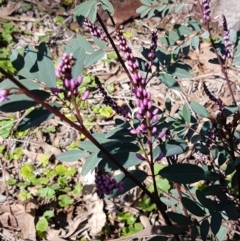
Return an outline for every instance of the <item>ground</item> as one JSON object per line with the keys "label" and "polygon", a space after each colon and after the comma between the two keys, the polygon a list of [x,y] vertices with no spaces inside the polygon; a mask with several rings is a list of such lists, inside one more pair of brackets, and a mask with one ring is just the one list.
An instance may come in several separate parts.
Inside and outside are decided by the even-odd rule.
{"label": "ground", "polygon": [[[92,194],[94,189],[94,175],[80,176],[84,160],[64,165],[56,160],[51,160],[51,157],[74,147],[84,137],[57,118],[51,119],[29,132],[16,132],[15,128],[20,120],[24,117],[25,112],[7,113],[0,112],[2,130],[4,127],[3,120],[8,120],[11,127],[1,135],[2,158],[0,164],[1,169],[0,190],[0,210],[1,234],[2,240],[39,240],[43,237],[47,240],[82,240],[97,236],[102,228],[98,223],[105,223],[108,219],[108,224],[103,231],[102,236],[116,240],[122,233],[122,228],[127,225],[124,219],[135,218],[137,224],[147,227],[137,235],[148,236],[156,234],[152,228],[164,223],[156,212],[142,212],[139,208],[142,193],[136,188],[124,195],[114,200],[101,200],[96,194]],[[20,48],[29,45],[36,46],[41,42],[46,42],[50,48],[55,62],[63,53],[62,46],[79,35],[91,38],[85,29],[73,20],[72,11],[77,1],[68,6],[55,1],[48,5],[46,1],[36,1],[26,1],[10,2],[0,8],[0,28],[2,32],[8,34],[9,40],[5,35],[4,44],[4,52],[7,57],[11,48]],[[208,61],[216,56],[210,49],[210,43],[206,41],[201,43],[199,50],[193,51],[192,48],[187,56],[182,56],[183,61],[192,67],[191,78],[183,79],[178,79],[182,92],[171,90],[154,78],[150,82],[148,87],[152,95],[154,104],[164,108],[166,98],[171,99],[173,106],[171,116],[188,101],[195,101],[207,107],[209,112],[214,112],[215,105],[209,104],[209,99],[204,93],[202,83],[205,82],[210,90],[217,96],[221,98],[226,105],[230,105],[232,101],[226,82],[222,74],[220,66]],[[171,23],[167,26],[170,30],[172,24],[184,22],[183,15],[178,18],[173,14],[169,17],[162,20],[158,17],[151,19],[143,19],[137,18],[124,23],[123,28],[135,56],[141,58],[140,47],[150,47],[150,29],[156,26],[159,30],[159,37],[164,36],[166,23]],[[128,77],[116,59],[105,56],[106,62],[100,61],[86,71],[86,74],[97,76],[104,81],[104,85],[114,97],[120,97],[117,104],[121,105],[128,101],[129,83]],[[48,198],[49,190],[42,194],[37,198],[33,198],[40,185],[25,188],[24,176],[33,173],[42,175],[46,169],[54,169],[65,184],[64,188],[70,187],[75,194],[73,202],[64,196],[63,205],[59,207],[57,200]],[[102,133],[114,128],[115,113],[105,116],[97,115],[92,111],[91,115],[95,115],[89,124],[93,133]],[[237,103],[239,104],[239,81],[238,77],[239,67],[229,67],[228,72]],[[98,104],[101,100],[101,96],[96,90],[91,97],[91,104]],[[75,174],[70,176],[65,180],[62,172],[71,171]],[[14,180],[24,182],[22,187],[16,186]],[[120,212],[131,216],[119,219]],[[114,36],[114,28],[108,25],[108,29]],[[120,23],[127,18],[120,19],[119,15],[115,19]],[[108,45],[109,54],[112,50]],[[29,163],[34,163],[34,168]],[[55,182],[52,178],[51,184]],[[70,205],[65,204],[69,201]],[[54,214],[50,210],[54,210]]]}

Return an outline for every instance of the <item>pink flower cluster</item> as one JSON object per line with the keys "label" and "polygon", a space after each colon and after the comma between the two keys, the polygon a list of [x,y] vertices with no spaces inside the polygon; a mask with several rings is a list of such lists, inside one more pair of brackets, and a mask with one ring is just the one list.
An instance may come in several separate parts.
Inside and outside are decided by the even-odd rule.
{"label": "pink flower cluster", "polygon": [[210,14],[211,12],[209,4],[210,4],[210,0],[203,0],[203,19],[207,21],[211,20],[210,19]]}
{"label": "pink flower cluster", "polygon": [[157,30],[153,30],[152,33],[152,38],[150,48],[150,53],[148,55],[148,64],[147,62],[146,67],[151,68],[152,64],[153,66],[153,61],[155,57],[156,54],[155,54],[157,46],[158,35],[157,34]]}
{"label": "pink flower cluster", "polygon": [[85,20],[83,22],[84,26],[87,28],[91,35],[96,37],[104,41],[106,41],[106,37],[105,33],[101,33],[103,32],[97,27],[92,24],[89,20],[85,18]]}
{"label": "pink flower cluster", "polygon": [[[75,82],[72,76],[72,67],[73,67],[75,63],[75,59],[73,58],[73,54],[68,54],[64,53],[62,58],[56,69],[55,73],[57,77],[61,79],[63,81],[63,85],[65,89],[64,93],[67,98],[70,98],[72,95],[77,96],[79,95],[78,88],[81,85],[83,78],[82,76],[78,76],[76,81]],[[86,100],[87,99],[89,95],[89,91],[86,91],[81,97],[82,100]],[[52,91],[56,93],[56,92],[60,92],[56,89],[52,88]]]}
{"label": "pink flower cluster", "polygon": [[[148,131],[152,131],[152,134],[158,131],[156,127],[152,126],[157,120],[158,108],[152,111],[151,94],[146,89],[146,80],[142,76],[139,71],[139,65],[132,53],[132,51],[128,45],[121,31],[118,28],[116,37],[120,45],[120,49],[123,51],[127,66],[132,77],[133,91],[134,96],[135,95],[136,99],[136,103],[138,110],[136,116],[138,119],[142,120],[141,124],[135,129],[132,129],[131,132],[133,134],[144,134]],[[147,119],[150,120],[151,124],[147,126]],[[154,42],[151,46],[156,49]],[[151,53],[151,58],[153,58],[155,54]],[[153,34],[156,34],[155,30]],[[154,41],[156,39],[154,36]]]}

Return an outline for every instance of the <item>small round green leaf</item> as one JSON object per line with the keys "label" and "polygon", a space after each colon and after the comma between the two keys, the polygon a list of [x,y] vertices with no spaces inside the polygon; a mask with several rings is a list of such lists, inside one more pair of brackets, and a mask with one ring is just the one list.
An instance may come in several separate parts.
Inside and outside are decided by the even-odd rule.
{"label": "small round green leaf", "polygon": [[47,231],[48,226],[48,222],[46,218],[45,217],[41,217],[37,223],[36,226],[36,230],[40,232],[44,232]]}

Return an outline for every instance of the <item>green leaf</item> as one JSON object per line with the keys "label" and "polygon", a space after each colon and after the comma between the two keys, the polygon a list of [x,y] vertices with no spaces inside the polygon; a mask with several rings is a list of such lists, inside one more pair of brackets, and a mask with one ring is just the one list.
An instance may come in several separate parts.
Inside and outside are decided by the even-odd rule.
{"label": "green leaf", "polygon": [[178,33],[174,31],[168,31],[167,34],[168,38],[168,42],[170,46],[174,45],[176,41],[180,39],[180,37]]}
{"label": "green leaf", "polygon": [[188,230],[188,226],[182,226],[174,225],[172,226],[161,226],[159,227],[162,232],[168,234],[179,234],[183,232],[186,232]]}
{"label": "green leaf", "polygon": [[191,213],[195,215],[195,216],[202,217],[206,214],[205,213],[197,204],[197,203],[186,197],[182,197],[181,199],[182,203],[187,210]]}
{"label": "green leaf", "polygon": [[101,49],[105,50],[107,46],[106,42],[94,36],[92,37],[93,39],[95,44]]}
{"label": "green leaf", "polygon": [[45,188],[41,188],[38,190],[38,194],[39,193],[41,197],[48,199],[46,200],[51,200],[55,195],[55,190],[51,187],[47,187]]}
{"label": "green leaf", "polygon": [[112,3],[107,0],[101,0],[102,7],[104,11],[108,11],[111,16],[113,16],[114,12],[114,9]]}
{"label": "green leaf", "polygon": [[136,218],[131,214],[128,212],[124,213],[120,213],[118,214],[118,218],[121,222],[125,222],[129,225],[131,225],[135,223],[136,222]]}
{"label": "green leaf", "polygon": [[238,212],[235,204],[233,203],[230,204],[225,207],[224,208],[225,213],[226,211],[227,217],[231,220],[237,220],[238,218]]}
{"label": "green leaf", "polygon": [[168,217],[174,222],[178,224],[179,225],[191,225],[193,223],[190,218],[187,217],[181,214],[173,212],[167,212]]}
{"label": "green leaf", "polygon": [[191,122],[191,113],[189,108],[188,105],[185,104],[183,107],[183,117],[186,122],[189,123]]}
{"label": "green leaf", "polygon": [[[37,105],[37,104],[33,99],[29,97],[24,94],[21,94],[17,95],[13,95],[9,96],[9,100],[7,100],[0,105],[0,111],[7,112],[7,113],[11,112],[15,112],[25,110],[29,108]],[[36,95],[43,100],[47,99],[50,95],[49,93],[42,90],[32,90],[31,92],[35,95]]]}
{"label": "green leaf", "polygon": [[189,78],[192,76],[189,73],[189,72],[191,69],[192,68],[188,65],[183,63],[178,63],[180,62],[173,64],[167,68],[167,73],[168,73],[177,77],[184,78]]}
{"label": "green leaf", "polygon": [[[114,177],[117,182],[123,181],[123,190],[122,192],[118,189],[113,190],[113,194],[109,195],[106,195],[107,198],[113,198],[123,194],[127,192],[133,188],[137,186],[130,178],[126,177],[125,176],[123,173],[120,174]],[[142,183],[147,177],[147,173],[144,172],[140,170],[133,170],[128,172],[138,180],[138,181]]]}
{"label": "green leaf", "polygon": [[69,41],[68,45],[65,45],[62,47],[64,52],[69,53],[67,54],[73,53],[80,47],[84,49],[85,51],[85,52],[89,53],[93,53],[94,51],[93,47],[92,46],[86,39],[79,35],[78,34],[77,38],[73,38]]}
{"label": "green leaf", "polygon": [[54,211],[52,210],[47,210],[49,211],[45,211],[43,215],[45,218],[50,218],[54,217]]}
{"label": "green leaf", "polygon": [[83,17],[88,18],[91,23],[94,23],[96,19],[96,13],[97,5],[95,0],[90,0],[85,2],[84,2],[79,5],[73,10],[74,17],[75,21],[77,17]]}
{"label": "green leaf", "polygon": [[82,171],[82,175],[85,176],[97,166],[102,159],[103,158],[98,158],[98,153],[96,152],[97,153],[92,153],[86,160],[83,166]]}
{"label": "green leaf", "polygon": [[[133,167],[131,166],[136,166],[142,163],[142,161],[137,158],[135,152],[131,152],[123,150],[124,151],[118,151],[118,153],[112,155],[117,160],[119,164],[126,168]],[[111,171],[120,169],[112,162],[112,161],[107,158],[103,158],[100,163],[99,162],[98,168],[103,169],[106,171]]]}
{"label": "green leaf", "polygon": [[154,210],[155,208],[156,210],[156,204],[152,203],[150,198],[144,198],[140,201],[139,205],[142,209],[144,211],[150,212]]}
{"label": "green leaf", "polygon": [[105,55],[105,51],[101,49],[98,50],[93,53],[86,56],[85,61],[85,67],[88,67],[94,64],[99,60]]}
{"label": "green leaf", "polygon": [[65,165],[59,164],[55,167],[56,173],[57,175],[64,176],[67,170],[67,167]]}
{"label": "green leaf", "polygon": [[171,187],[168,180],[167,179],[159,178],[156,182],[158,188],[160,188],[161,193],[162,191],[165,192],[169,191]]}
{"label": "green leaf", "polygon": [[202,180],[217,180],[221,177],[216,173],[203,170],[202,168],[196,165],[186,163],[182,164],[177,163],[173,165],[163,168],[159,173],[161,176],[166,178],[171,181],[184,184],[188,184],[196,182]]}
{"label": "green leaf", "polygon": [[185,44],[182,45],[182,50],[185,56],[186,54],[186,57],[189,53],[190,49],[190,43],[191,42],[187,41],[183,43]]}
{"label": "green leaf", "polygon": [[220,229],[221,228],[222,220],[222,215],[218,212],[216,212],[212,214],[211,221],[211,229],[214,235],[216,236],[216,235]]}
{"label": "green leaf", "polygon": [[65,195],[60,195],[58,198],[59,202],[58,202],[61,207],[67,207],[71,205],[72,203],[73,205],[74,200],[70,197],[69,196],[64,194]]}
{"label": "green leaf", "polygon": [[207,219],[206,219],[204,220],[203,220],[200,226],[200,232],[202,240],[205,241],[207,240],[207,236],[209,231],[209,223]]}
{"label": "green leaf", "polygon": [[177,12],[181,11],[182,7],[183,9],[184,3],[180,3],[176,5],[175,6],[175,13],[179,13]]}
{"label": "green leaf", "polygon": [[73,162],[78,160],[86,156],[88,154],[84,151],[80,150],[71,150],[64,152],[57,156],[57,158],[59,161],[68,162]]}
{"label": "green leaf", "polygon": [[72,75],[74,80],[76,81],[78,76],[82,74],[83,66],[84,66],[85,56],[85,52],[84,48],[80,47],[79,47],[74,51],[73,55],[76,60],[76,62],[72,69]]}
{"label": "green leaf", "polygon": [[146,6],[140,6],[136,11],[136,13],[140,14],[140,17],[143,18],[148,14],[151,9],[150,7]]}
{"label": "green leaf", "polygon": [[197,240],[196,239],[199,235],[198,227],[195,225],[194,224],[191,228],[191,240],[193,241]]}
{"label": "green leaf", "polygon": [[141,2],[142,4],[147,6],[150,7],[152,6],[152,3],[148,0],[141,0]]}
{"label": "green leaf", "polygon": [[48,227],[48,222],[46,218],[45,217],[41,217],[37,223],[36,226],[36,230],[40,232],[46,232]]}
{"label": "green leaf", "polygon": [[210,212],[215,212],[217,210],[217,206],[215,202],[212,200],[208,198],[206,198],[202,191],[198,190],[196,190],[196,195],[199,201],[203,206],[205,208],[209,209]]}
{"label": "green leaf", "polygon": [[50,87],[54,87],[56,86],[56,82],[55,71],[53,63],[49,49],[48,49],[44,43],[40,43],[38,51],[32,47],[31,46],[27,46],[24,51],[25,55],[24,57],[24,61],[25,63],[23,68],[19,71],[19,75],[29,79],[36,79],[45,83],[46,83],[46,85]]}
{"label": "green leaf", "polygon": [[187,21],[190,27],[191,27],[196,31],[201,31],[201,25],[197,22],[198,21],[192,18],[188,18]]}
{"label": "green leaf", "polygon": [[[24,131],[32,127],[40,126],[43,122],[50,119],[54,117],[54,113],[52,113],[47,110],[43,107],[42,106],[37,108],[36,108],[33,110],[21,120],[17,128],[17,131]],[[61,108],[59,104],[55,103],[49,103],[51,106],[58,110]]]}
{"label": "green leaf", "polygon": [[191,29],[188,27],[183,25],[177,24],[176,25],[175,23],[174,28],[178,33],[180,35],[186,35],[188,36],[192,34],[193,33]]}
{"label": "green leaf", "polygon": [[33,165],[29,163],[27,163],[23,165],[20,170],[21,170],[21,175],[24,177],[22,178],[29,179],[34,176],[36,175],[33,173],[35,169]]}
{"label": "green leaf", "polygon": [[159,146],[161,150],[161,151],[164,155],[166,157],[170,156],[175,155],[181,154],[188,150],[188,146],[186,142],[180,139],[174,139],[176,140],[172,140],[166,141],[160,144]]}
{"label": "green leaf", "polygon": [[191,45],[194,50],[196,50],[200,47],[199,46],[200,41],[198,36],[194,36],[191,40]]}
{"label": "green leaf", "polygon": [[12,63],[12,64],[17,71],[20,71],[24,66],[24,60],[23,56],[19,54],[18,50],[14,49],[13,49],[10,56],[10,60]]}
{"label": "green leaf", "polygon": [[54,68],[54,66],[50,50],[45,43],[41,43],[38,48],[37,57],[37,63],[39,71],[38,72],[36,76],[36,79],[43,82],[49,87],[56,87],[55,66]]}
{"label": "green leaf", "polygon": [[190,104],[191,108],[198,114],[201,116],[206,118],[207,116],[208,118],[208,113],[204,106],[203,106],[200,104],[194,101],[191,101]]}
{"label": "green leaf", "polygon": [[166,108],[168,112],[171,112],[172,105],[171,100],[170,98],[166,98],[165,103]]}
{"label": "green leaf", "polygon": [[158,75],[158,79],[169,88],[171,89],[175,89],[176,90],[181,91],[180,87],[177,81],[170,75],[166,73],[162,73]]}
{"label": "green leaf", "polygon": [[[35,82],[31,79],[19,79],[19,77],[18,76],[14,76],[17,80],[21,82],[24,86],[30,90],[39,89],[41,88],[41,85],[40,84]],[[0,89],[11,88],[17,88],[19,87],[15,84],[9,79],[6,79],[0,83]]]}

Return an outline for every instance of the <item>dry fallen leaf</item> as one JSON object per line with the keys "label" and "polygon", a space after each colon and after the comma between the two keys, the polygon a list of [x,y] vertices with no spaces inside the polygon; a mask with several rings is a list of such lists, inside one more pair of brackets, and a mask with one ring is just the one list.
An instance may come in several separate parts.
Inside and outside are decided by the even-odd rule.
{"label": "dry fallen leaf", "polygon": [[97,235],[101,230],[104,225],[105,225],[106,221],[106,215],[103,210],[104,206],[103,200],[99,198],[97,194],[95,192],[88,201],[89,202],[88,209],[88,222],[91,233],[91,234],[93,237]]}
{"label": "dry fallen leaf", "polygon": [[9,16],[20,7],[20,4],[18,3],[9,1],[6,7],[1,7],[0,10],[0,18],[5,18],[3,17]]}
{"label": "dry fallen leaf", "polygon": [[0,221],[2,226],[6,228],[10,228],[14,227],[16,228],[20,228],[24,239],[35,241],[36,239],[36,233],[34,220],[35,218],[35,210],[36,206],[33,202],[29,202],[26,209],[24,205],[18,204],[7,205],[9,204],[7,203],[3,204],[0,208],[0,213],[3,213],[0,217]]}

